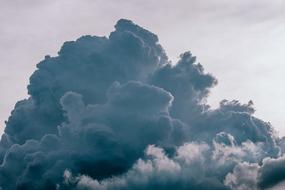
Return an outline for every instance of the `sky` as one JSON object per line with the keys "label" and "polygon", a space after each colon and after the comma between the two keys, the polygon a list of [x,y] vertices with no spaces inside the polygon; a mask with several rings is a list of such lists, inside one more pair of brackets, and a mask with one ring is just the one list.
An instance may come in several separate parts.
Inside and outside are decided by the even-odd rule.
{"label": "sky", "polygon": [[282,52],[284,25],[283,1],[214,0],[188,1],[133,1],[59,0],[55,1],[17,0],[6,2],[0,0],[0,63],[0,89],[0,112],[3,131],[4,122],[12,111],[0,140],[0,189],[12,190],[17,189],[75,189],[118,190],[139,189],[248,190],[285,190],[285,141],[282,112],[284,91],[282,85],[284,68]]}
{"label": "sky", "polygon": [[199,1],[189,0],[173,1],[167,0],[161,1],[141,0],[113,0],[109,1],[97,0],[59,0],[55,1],[19,0],[6,1],[0,0],[0,89],[0,112],[1,130],[4,130],[4,122],[8,117],[15,104],[19,100],[27,97],[26,87],[29,82],[29,77],[35,69],[37,64],[47,55],[55,56],[60,48],[63,42],[76,39],[85,34],[108,36],[110,31],[114,30],[114,24],[121,18],[127,18],[157,34],[161,43],[171,60],[175,63],[180,53],[190,50],[204,67],[206,71],[212,73],[219,81],[218,85],[212,90],[208,101],[215,108],[221,99],[237,99],[245,103],[252,99],[257,111],[255,115],[266,121],[271,122],[280,135],[285,135],[285,118],[283,114],[285,90],[282,86],[285,76],[284,58],[283,53],[285,25],[285,13],[283,9],[285,2],[281,0],[254,0],[250,1],[244,0],[203,0]]}

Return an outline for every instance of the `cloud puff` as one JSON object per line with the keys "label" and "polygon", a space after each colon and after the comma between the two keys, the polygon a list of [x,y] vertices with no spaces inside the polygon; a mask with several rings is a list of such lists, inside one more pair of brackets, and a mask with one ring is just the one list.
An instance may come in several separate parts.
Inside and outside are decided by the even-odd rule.
{"label": "cloud puff", "polygon": [[[200,143],[194,142],[192,143],[187,143],[177,147],[175,154],[170,158],[163,149],[152,145],[148,146],[145,152],[145,159],[139,159],[128,172],[122,175],[105,179],[100,181],[85,175],[74,176],[70,170],[66,170],[64,174],[64,183],[67,187],[74,186],[78,189],[91,189],[102,190],[125,189],[183,189],[191,189],[195,190],[202,189],[215,189],[219,190],[224,189],[251,189],[251,187],[257,187],[256,181],[257,175],[256,168],[258,168],[258,164],[253,164],[252,168],[248,167],[238,168],[240,162],[229,156],[224,162],[235,162],[234,174],[228,174],[226,177],[224,182],[219,179],[222,170],[228,170],[226,163],[219,163],[220,158],[216,157],[215,154],[217,147],[210,148],[206,143]],[[238,154],[234,151],[230,152],[241,159],[243,159],[239,152]],[[249,155],[254,153],[248,152]],[[251,166],[249,163],[247,166]]]}
{"label": "cloud puff", "polygon": [[[199,156],[191,162],[185,162],[181,158],[187,156],[178,154],[176,158],[170,159],[161,148],[150,145],[146,150],[145,154],[148,158],[145,160],[139,159],[127,173],[121,176],[107,179],[102,181],[95,180],[85,175],[77,176],[73,176],[70,171],[66,170],[64,176],[66,185],[76,185],[76,188],[81,189],[96,189],[101,190],[110,189],[174,189],[172,188],[182,189],[228,189],[214,179],[208,178],[202,174],[196,176],[188,172],[194,167],[193,163],[200,160]],[[179,148],[184,149],[188,149],[189,153],[193,149],[198,149],[205,146],[204,145],[194,144],[189,144]]]}
{"label": "cloud puff", "polygon": [[231,173],[226,176],[225,183],[234,189],[284,189],[284,181],[285,177],[284,172],[285,157],[283,156],[275,159],[271,158],[265,158],[260,164],[256,163],[250,163],[252,164],[246,162],[236,165],[232,173]]}
{"label": "cloud puff", "polygon": [[[28,88],[29,98],[17,102],[6,124],[5,132],[0,140],[0,188],[5,189],[102,189],[106,190],[117,189],[236,189],[261,189],[274,187],[285,179],[283,164],[284,140],[277,137],[271,125],[253,116],[254,110],[252,101],[246,104],[235,101],[222,100],[218,109],[211,109],[207,102],[211,87],[217,84],[217,79],[205,72],[202,66],[190,52],[183,53],[176,64],[172,65],[160,44],[156,35],[127,20],[122,19],[117,22],[115,29],[108,37],[84,36],[75,41],[65,42],[56,57],[47,56],[37,66],[37,70],[32,74]],[[245,178],[246,172],[250,176]]]}

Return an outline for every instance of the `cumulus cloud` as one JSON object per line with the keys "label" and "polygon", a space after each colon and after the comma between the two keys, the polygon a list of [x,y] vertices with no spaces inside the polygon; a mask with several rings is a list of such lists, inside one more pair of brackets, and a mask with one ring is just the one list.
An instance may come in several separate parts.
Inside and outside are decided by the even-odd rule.
{"label": "cumulus cloud", "polygon": [[181,54],[179,61],[173,66],[159,43],[156,35],[128,20],[121,19],[117,23],[114,30],[108,37],[84,36],[74,41],[65,42],[55,58],[47,55],[37,66],[37,70],[32,74],[28,88],[29,98],[17,102],[6,124],[5,132],[0,140],[0,187],[7,190],[20,189],[98,189],[102,190],[123,189],[235,189],[239,190],[252,189],[276,188],[285,180],[284,157],[284,139],[278,137],[271,125],[253,116],[255,110],[252,101],[245,104],[236,101],[222,100],[219,108],[213,110],[207,103],[210,89],[218,83],[214,76],[205,72],[203,67],[189,51]]}
{"label": "cumulus cloud", "polygon": [[284,169],[285,157],[283,156],[275,159],[271,158],[264,158],[261,163],[246,163],[248,162],[241,163],[235,166],[232,173],[228,174],[225,179],[225,184],[229,185],[233,189],[239,189],[243,190],[252,189],[271,189],[269,190],[278,189],[284,189]]}
{"label": "cumulus cloud", "polygon": [[[145,153],[148,158],[144,160],[140,159],[135,163],[132,169],[131,169],[125,174],[121,176],[107,179],[108,180],[99,181],[92,179],[84,175],[78,176],[74,176],[67,170],[64,175],[66,185],[75,184],[78,189],[96,189],[100,190],[107,189],[172,189],[174,188],[181,189],[228,189],[214,179],[204,176],[205,174],[198,174],[192,175],[195,173],[190,171],[195,169],[195,162],[200,160],[199,156],[194,160],[185,162],[181,157],[185,157],[185,155],[180,155],[181,151],[178,151],[176,156],[171,160],[162,149],[151,145],[146,149]],[[193,144],[183,145],[182,149],[188,149],[188,151],[194,150],[200,147],[204,147],[206,145]]]}

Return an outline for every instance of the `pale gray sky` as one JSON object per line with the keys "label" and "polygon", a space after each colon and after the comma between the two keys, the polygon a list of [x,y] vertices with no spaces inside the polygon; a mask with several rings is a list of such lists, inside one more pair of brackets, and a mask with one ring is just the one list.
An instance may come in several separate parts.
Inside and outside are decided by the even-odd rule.
{"label": "pale gray sky", "polygon": [[243,102],[254,101],[257,111],[256,115],[261,118],[272,123],[281,135],[285,135],[285,118],[283,114],[285,91],[282,84],[285,79],[285,59],[284,55],[285,43],[285,0],[201,0],[197,1],[191,0],[182,0],[178,1],[168,0],[56,0],[0,0],[0,99],[0,132],[4,127],[4,122],[8,117],[16,101],[27,97],[26,87],[30,76],[35,69],[35,65],[47,54],[55,55],[64,41],[74,40],[84,34],[99,35],[107,35],[111,32],[116,21],[121,18],[129,19],[157,34],[161,43],[171,59],[175,61],[180,53],[189,50],[198,57],[198,61],[202,63],[207,71],[211,72],[219,81],[218,86],[213,89],[209,101],[213,106],[217,106],[218,102],[223,99],[237,99]]}

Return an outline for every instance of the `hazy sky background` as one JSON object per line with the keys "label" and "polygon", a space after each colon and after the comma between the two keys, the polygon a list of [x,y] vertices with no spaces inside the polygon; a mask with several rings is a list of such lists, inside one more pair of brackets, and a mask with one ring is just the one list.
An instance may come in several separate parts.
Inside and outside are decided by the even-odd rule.
{"label": "hazy sky background", "polygon": [[285,89],[282,84],[285,80],[285,59],[284,55],[285,39],[285,0],[202,0],[197,1],[191,0],[174,1],[170,0],[111,0],[107,1],[101,0],[58,0],[54,1],[46,0],[0,0],[0,99],[0,112],[1,132],[4,127],[4,122],[8,117],[16,101],[27,97],[27,86],[29,77],[35,69],[35,65],[48,54],[54,57],[64,41],[73,40],[85,34],[108,36],[117,20],[121,18],[129,19],[157,34],[170,59],[176,61],[179,53],[189,50],[195,55],[208,72],[212,73],[219,81],[219,85],[212,90],[209,103],[216,107],[221,99],[237,99],[243,102],[253,101],[257,110],[256,115],[264,120],[272,123],[281,135],[285,135],[285,117],[283,116],[285,104]]}

